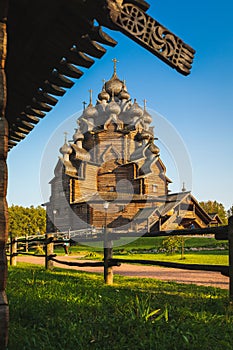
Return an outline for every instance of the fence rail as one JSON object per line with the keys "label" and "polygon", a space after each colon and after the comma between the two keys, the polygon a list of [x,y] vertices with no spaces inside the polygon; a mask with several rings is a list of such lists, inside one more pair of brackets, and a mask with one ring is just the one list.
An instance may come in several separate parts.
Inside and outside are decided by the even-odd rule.
{"label": "fence rail", "polygon": [[[53,262],[70,266],[75,266],[84,267],[88,266],[93,267],[104,267],[104,272],[105,282],[111,285],[113,277],[112,266],[119,266],[123,263],[132,264],[154,265],[166,267],[184,269],[189,270],[208,271],[220,272],[224,275],[229,277],[229,296],[231,301],[233,301],[233,215],[228,220],[228,225],[217,227],[211,227],[200,229],[187,229],[168,231],[162,231],[151,233],[145,233],[141,235],[130,233],[108,233],[107,228],[105,228],[104,232],[101,231],[97,232],[89,229],[87,230],[79,230],[68,232],[47,234],[44,236],[39,236],[21,237],[13,239],[9,242],[10,252],[10,261],[11,265],[16,265],[17,258],[18,254],[31,255],[35,257],[45,257],[45,266],[48,269],[53,267]],[[124,237],[132,237],[137,238],[142,236],[147,237],[188,236],[205,235],[208,234],[213,234],[216,240],[227,240],[229,244],[229,265],[215,265],[187,264],[150,260],[112,259],[113,252],[112,241]],[[78,262],[62,261],[56,258],[56,254],[54,254],[54,245],[68,242],[70,243],[74,241],[84,241],[88,242],[90,240],[98,240],[100,239],[104,241],[104,258],[102,262]],[[45,254],[33,254],[28,251],[19,251],[17,245],[18,243],[25,244],[25,247],[30,244],[38,243],[42,243],[45,248]]]}

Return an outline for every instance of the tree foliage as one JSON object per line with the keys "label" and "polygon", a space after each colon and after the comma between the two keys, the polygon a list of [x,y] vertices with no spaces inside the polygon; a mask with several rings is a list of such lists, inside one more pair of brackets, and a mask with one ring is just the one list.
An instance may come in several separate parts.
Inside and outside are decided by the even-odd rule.
{"label": "tree foliage", "polygon": [[221,219],[223,224],[227,224],[227,213],[223,204],[216,201],[212,201],[210,200],[208,201],[199,203],[204,210],[209,214],[218,214]]}
{"label": "tree foliage", "polygon": [[228,217],[233,216],[233,205],[228,209],[228,212],[227,210]]}
{"label": "tree foliage", "polygon": [[44,234],[46,229],[46,212],[44,208],[40,206],[34,207],[35,206],[25,207],[14,205],[9,208],[9,231],[13,237],[25,236],[24,235]]}

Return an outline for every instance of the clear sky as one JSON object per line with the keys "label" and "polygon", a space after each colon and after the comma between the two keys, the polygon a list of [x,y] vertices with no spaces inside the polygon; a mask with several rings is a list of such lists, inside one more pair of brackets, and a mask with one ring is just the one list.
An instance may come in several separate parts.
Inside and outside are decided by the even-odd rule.
{"label": "clear sky", "polygon": [[[119,61],[117,71],[120,79],[126,79],[127,88],[132,98],[136,98],[139,104],[143,106],[143,99],[147,99],[148,109],[155,111],[152,123],[155,127],[155,134],[159,138],[157,142],[161,149],[161,157],[167,168],[167,176],[173,180],[172,191],[181,191],[181,182],[185,180],[187,190],[192,190],[193,195],[199,200],[216,200],[224,204],[227,210],[233,203],[232,179],[233,175],[233,28],[232,22],[233,4],[232,0],[215,1],[207,0],[199,0],[189,3],[183,0],[152,1],[148,0],[151,6],[148,13],[195,49],[196,53],[191,73],[187,78],[181,75],[121,33],[107,31],[119,44],[114,48],[107,47],[107,53],[88,70],[82,69],[86,73],[76,83],[74,87],[65,94],[54,109],[44,118],[26,138],[10,151],[8,159],[9,175],[8,203],[26,206],[42,204],[49,199],[49,187],[47,183],[53,176],[53,170],[58,158],[59,152],[58,148],[63,144],[64,137],[63,132],[68,130],[70,140],[75,126],[75,119],[80,115],[83,100],[88,102],[88,90],[93,88],[93,98],[96,98],[102,87],[102,79],[109,79],[113,71],[112,60],[115,56]],[[176,168],[192,168],[192,180],[182,174],[180,179],[175,172]],[[185,154],[183,164],[176,152],[179,142]],[[170,130],[174,131],[175,137],[169,137]],[[71,120],[71,132],[67,124],[67,120]],[[55,134],[57,139],[52,142]]]}

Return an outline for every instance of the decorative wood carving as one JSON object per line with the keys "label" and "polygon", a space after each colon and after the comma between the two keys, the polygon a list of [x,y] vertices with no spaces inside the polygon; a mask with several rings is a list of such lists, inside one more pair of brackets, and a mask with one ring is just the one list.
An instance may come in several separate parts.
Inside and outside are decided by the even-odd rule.
{"label": "decorative wood carving", "polygon": [[122,32],[154,54],[170,66],[175,69],[180,73],[184,75],[190,74],[191,66],[195,54],[195,50],[185,43],[178,37],[157,21],[144,12],[143,10],[131,3],[120,4],[122,1],[115,2],[108,0],[108,7],[110,10],[110,17],[113,22],[118,28]]}

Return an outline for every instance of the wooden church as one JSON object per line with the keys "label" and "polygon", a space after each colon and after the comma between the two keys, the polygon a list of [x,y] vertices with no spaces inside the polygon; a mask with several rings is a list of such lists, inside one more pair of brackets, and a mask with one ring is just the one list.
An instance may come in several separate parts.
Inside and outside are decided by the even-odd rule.
{"label": "wooden church", "polygon": [[55,168],[54,177],[51,181],[51,196],[49,202],[45,204],[47,209],[47,232],[57,230],[62,231],[89,228],[101,229],[106,226],[113,232],[152,232],[170,229],[196,227],[204,227],[214,224],[213,219],[202,209],[197,201],[190,192],[170,193],[169,188],[171,181],[166,175],[166,168],[159,155],[160,150],[154,143],[155,136],[151,125],[152,119],[146,108],[145,102],[143,108],[139,106],[135,99],[133,103],[125,83],[118,78],[116,70],[116,60],[114,60],[114,71],[111,79],[103,84],[102,90],[98,95],[96,106],[92,102],[92,94],[90,90],[90,102],[78,119],[72,143],[65,140],[64,145],[60,148],[61,156]]}

